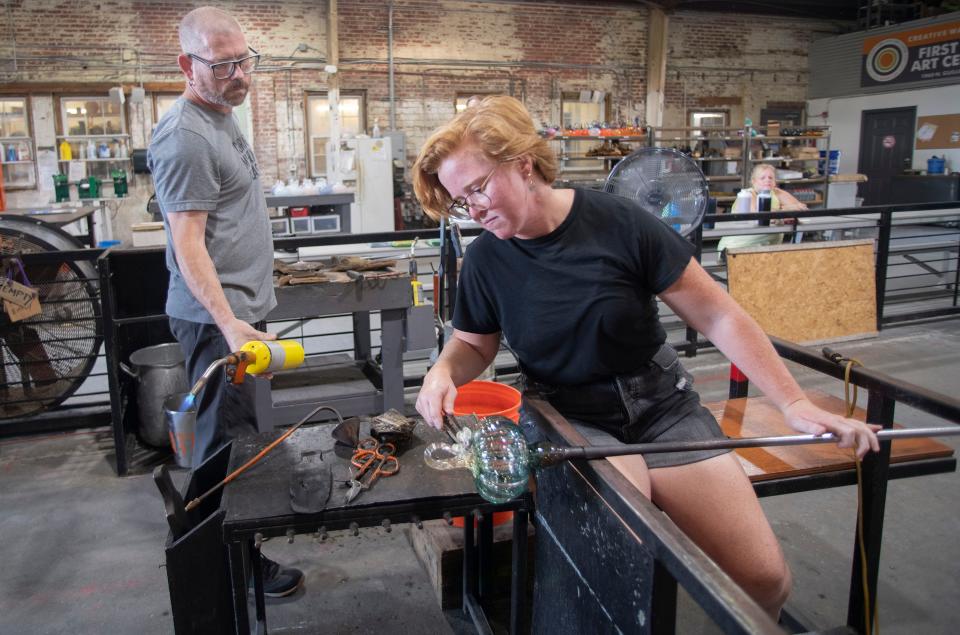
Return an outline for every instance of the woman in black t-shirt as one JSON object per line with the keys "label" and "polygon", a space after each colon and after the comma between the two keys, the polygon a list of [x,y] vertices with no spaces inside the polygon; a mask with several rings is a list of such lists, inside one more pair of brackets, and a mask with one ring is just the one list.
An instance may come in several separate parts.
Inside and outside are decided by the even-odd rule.
{"label": "woman in black t-shirt", "polygon": [[[689,325],[705,335],[779,407],[790,427],[805,433],[838,435],[840,447],[854,447],[860,456],[879,447],[876,436],[866,424],[826,412],[809,402],[758,325],[714,282],[693,257],[690,245],[631,201],[603,193],[552,188],[558,161],[520,102],[507,96],[487,97],[434,132],[423,147],[414,167],[414,191],[428,215],[470,218],[488,230],[469,246],[464,259],[454,318],[454,334],[425,378],[416,406],[428,424],[441,428],[443,413],[452,413],[457,387],[477,377],[495,359],[502,332],[517,355],[526,380],[590,438],[638,442],[721,438],[718,424],[703,407],[675,353],[667,344],[656,314],[656,295]],[[778,614],[790,590],[792,577],[747,476],[730,452],[680,453],[608,458],[773,616]]]}

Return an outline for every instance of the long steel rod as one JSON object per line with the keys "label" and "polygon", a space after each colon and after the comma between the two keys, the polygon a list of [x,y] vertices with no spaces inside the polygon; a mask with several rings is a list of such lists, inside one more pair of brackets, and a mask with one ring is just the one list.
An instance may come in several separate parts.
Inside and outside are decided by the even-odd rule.
{"label": "long steel rod", "polygon": [[[586,446],[562,448],[564,460],[580,458],[589,459],[638,454],[706,450],[799,445],[837,442],[839,438],[830,433],[822,435],[793,435],[698,441],[672,442],[662,442],[608,446]],[[910,438],[960,435],[960,426],[955,427],[934,427],[877,431],[877,437],[881,441]]]}

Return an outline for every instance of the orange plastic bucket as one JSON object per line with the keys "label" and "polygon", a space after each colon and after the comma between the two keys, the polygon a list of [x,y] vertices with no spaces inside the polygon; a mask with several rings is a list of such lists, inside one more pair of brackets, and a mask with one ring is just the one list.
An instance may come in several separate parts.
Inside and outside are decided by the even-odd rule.
{"label": "orange plastic bucket", "polygon": [[[521,402],[521,393],[516,389],[507,385],[490,381],[475,380],[459,387],[458,392],[454,405],[454,415],[459,416],[477,415],[478,417],[503,416],[518,424]],[[512,512],[495,512],[493,516],[493,525],[498,526],[510,521],[512,517]],[[453,526],[464,527],[463,517],[457,517],[453,519]]]}
{"label": "orange plastic bucket", "polygon": [[463,416],[475,414],[479,417],[496,416],[503,416],[518,423],[521,400],[521,393],[516,389],[507,385],[490,381],[472,381],[458,388],[458,392],[454,405],[454,415]]}

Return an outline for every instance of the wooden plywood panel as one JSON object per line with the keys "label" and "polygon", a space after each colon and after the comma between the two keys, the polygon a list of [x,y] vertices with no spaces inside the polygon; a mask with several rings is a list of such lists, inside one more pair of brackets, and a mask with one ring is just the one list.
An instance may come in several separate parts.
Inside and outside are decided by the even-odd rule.
{"label": "wooden plywood panel", "polygon": [[835,341],[876,334],[876,311],[873,240],[852,240],[794,245],[781,245],[727,250],[728,287],[732,296],[760,325],[766,333],[797,342],[814,342]]}

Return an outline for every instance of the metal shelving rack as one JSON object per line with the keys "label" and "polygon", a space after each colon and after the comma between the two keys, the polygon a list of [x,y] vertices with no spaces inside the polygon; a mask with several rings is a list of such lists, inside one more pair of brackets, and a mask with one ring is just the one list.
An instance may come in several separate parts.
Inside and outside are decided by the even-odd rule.
{"label": "metal shelving rack", "polygon": [[595,186],[602,186],[614,165],[627,155],[600,155],[588,156],[586,152],[575,151],[577,142],[592,142],[596,143],[613,142],[628,144],[631,149],[635,149],[640,145],[646,145],[650,142],[648,135],[557,135],[546,138],[555,146],[560,166],[557,181],[561,183]]}
{"label": "metal shelving rack", "polygon": [[[788,191],[797,186],[807,186],[816,191],[820,196],[813,200],[800,200],[810,208],[825,207],[827,203],[829,174],[830,134],[829,126],[809,127],[791,128],[802,134],[786,135],[767,135],[769,127],[753,127],[758,135],[750,137],[752,141],[766,145],[773,154],[768,157],[752,158],[749,153],[745,153],[744,178],[744,187],[749,186],[749,175],[754,165],[761,163],[776,163],[775,167],[784,167],[802,172],[810,172],[811,163],[816,176],[784,180],[778,179],[778,187]],[[787,147],[811,147],[817,150],[817,157],[799,158],[782,154]],[[817,168],[823,160],[823,174],[817,173]],[[818,151],[825,151],[825,157],[821,159]]]}
{"label": "metal shelving rack", "polygon": [[[736,200],[735,190],[750,187],[750,175],[754,166],[759,163],[774,164],[774,167],[786,167],[804,171],[811,164],[819,165],[820,157],[798,158],[782,155],[783,149],[789,146],[802,145],[826,151],[828,162],[830,147],[830,132],[828,127],[812,127],[794,128],[802,134],[792,135],[767,135],[768,127],[746,127],[742,128],[650,128],[651,145],[658,147],[690,148],[690,156],[699,163],[711,188],[711,195],[721,207]],[[808,186],[818,191],[820,195],[815,201],[802,201],[810,207],[826,206],[828,174],[818,175],[810,178],[778,180],[778,186],[788,191],[798,185]],[[736,174],[718,174],[722,169],[715,167],[724,163],[736,163]],[[737,152],[730,152],[733,156],[718,156],[709,153],[721,152],[726,153],[735,147]],[[770,156],[754,157],[757,152],[763,153],[772,152]],[[713,184],[719,184],[717,190],[713,189]],[[705,134],[692,134],[701,130]]]}
{"label": "metal shelving rack", "polygon": [[[744,128],[698,128],[684,127],[682,128],[650,128],[651,145],[655,147],[690,148],[689,156],[696,160],[711,188],[709,195],[721,205],[734,202],[736,195],[735,190],[744,185],[744,173],[743,156],[747,153]],[[730,173],[730,164],[735,164],[735,171]]]}

